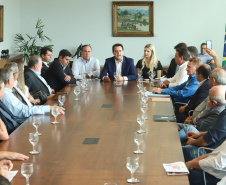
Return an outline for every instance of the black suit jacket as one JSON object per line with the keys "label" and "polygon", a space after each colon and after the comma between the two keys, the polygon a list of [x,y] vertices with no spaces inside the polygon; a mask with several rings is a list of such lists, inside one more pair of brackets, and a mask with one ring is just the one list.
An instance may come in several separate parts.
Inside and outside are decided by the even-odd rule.
{"label": "black suit jacket", "polygon": [[[0,110],[4,110],[9,116],[9,118],[5,117],[4,115],[0,113],[0,117],[6,126],[6,127],[8,134],[11,134],[19,125],[14,119],[14,117],[11,112],[0,99]],[[13,121],[15,121],[14,123],[13,125]]]}
{"label": "black suit jacket", "polygon": [[174,57],[171,61],[170,65],[169,66],[167,74],[167,78],[172,78],[175,74],[177,63],[176,65],[175,60]]}
{"label": "black suit jacket", "polygon": [[39,90],[40,90],[44,93],[48,95],[50,94],[48,88],[46,86],[40,79],[33,71],[29,69],[25,74],[25,84],[28,86],[29,90],[29,91],[31,94]]}
{"label": "black suit jacket", "polygon": [[42,66],[41,72],[41,76],[44,77],[45,77],[46,71],[47,73],[48,68],[44,63]]}
{"label": "black suit jacket", "polygon": [[188,112],[191,110],[193,110],[208,96],[210,88],[211,88],[209,83],[209,79],[207,79],[197,90],[193,96],[190,100],[187,106],[184,111],[184,114],[188,116]]}
{"label": "black suit jacket", "polygon": [[[53,63],[51,64],[46,73],[45,78],[47,82],[50,86],[51,88],[55,90],[55,92],[59,91],[60,90],[66,86],[68,84],[76,83],[76,80],[73,75],[71,70],[68,65],[63,71],[63,67],[58,59],[55,59]],[[71,78],[72,79],[68,82],[64,80],[65,76],[65,74],[70,76]]]}

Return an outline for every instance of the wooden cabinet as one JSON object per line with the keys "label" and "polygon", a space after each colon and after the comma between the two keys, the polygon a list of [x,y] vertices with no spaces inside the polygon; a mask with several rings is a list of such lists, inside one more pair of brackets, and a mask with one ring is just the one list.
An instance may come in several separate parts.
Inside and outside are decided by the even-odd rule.
{"label": "wooden cabinet", "polygon": [[23,54],[10,54],[10,56],[6,58],[4,57],[5,58],[0,57],[0,68],[3,68],[4,66],[7,62],[10,62],[17,59],[23,61]]}

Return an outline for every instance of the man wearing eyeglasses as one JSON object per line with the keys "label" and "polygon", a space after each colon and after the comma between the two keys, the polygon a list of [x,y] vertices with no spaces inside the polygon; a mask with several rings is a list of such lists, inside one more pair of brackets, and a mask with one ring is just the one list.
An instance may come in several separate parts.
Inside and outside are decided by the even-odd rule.
{"label": "man wearing eyeglasses", "polygon": [[201,46],[201,52],[198,56],[198,58],[202,60],[203,64],[207,64],[210,63],[213,58],[214,57],[212,57],[208,54],[206,50],[207,48],[207,44],[206,43],[202,43]]}

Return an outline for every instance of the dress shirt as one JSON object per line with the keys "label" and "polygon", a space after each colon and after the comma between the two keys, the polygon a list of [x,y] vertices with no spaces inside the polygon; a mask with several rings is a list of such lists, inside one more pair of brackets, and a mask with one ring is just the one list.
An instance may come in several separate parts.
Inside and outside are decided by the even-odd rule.
{"label": "dress shirt", "polygon": [[210,174],[214,176],[219,179],[222,179],[225,175],[226,177],[226,142],[225,140],[222,144],[211,153],[210,153],[208,157],[199,161],[199,166],[200,164],[201,169]]}
{"label": "dress shirt", "polygon": [[163,94],[167,94],[171,96],[174,101],[174,102],[178,102],[187,103],[191,98],[197,90],[198,88],[198,84],[199,82],[197,81],[196,74],[194,74],[190,76],[187,81],[180,85],[174,87],[170,87],[165,89],[162,89],[161,93]]}
{"label": "dress shirt", "polygon": [[30,70],[32,70],[44,84],[48,89],[49,90],[49,94],[52,94],[52,89],[51,88],[46,81],[41,75],[41,73],[39,73],[30,68]]}
{"label": "dress shirt", "polygon": [[33,106],[29,100],[21,90],[18,85],[18,83],[19,82],[15,81],[14,86],[15,90],[20,94],[23,99],[27,104],[29,106]]}
{"label": "dress shirt", "polygon": [[47,62],[43,61],[43,63],[48,69],[49,66]]}
{"label": "dress shirt", "polygon": [[187,67],[188,61],[187,61],[180,66],[179,67],[178,71],[177,72],[172,78],[168,79],[169,83],[169,87],[173,87],[181,84],[185,82],[186,80],[187,82],[188,77],[186,69]]}
{"label": "dress shirt", "polygon": [[[116,74],[119,76],[123,75],[122,74],[122,72],[121,74],[123,60],[118,62],[118,61],[115,60],[116,68]],[[127,82],[128,78],[127,76],[123,76],[123,80],[126,80]]]}
{"label": "dress shirt", "polygon": [[[72,68],[73,76],[74,74],[77,78],[78,79],[82,79],[82,78],[81,74],[84,73],[89,73],[91,71],[94,78],[98,78],[100,73],[100,69],[99,60],[91,57],[89,61],[85,62],[87,61],[85,60],[81,57],[77,58],[79,59],[74,60],[73,65],[72,63]],[[95,68],[95,72],[94,70]]]}
{"label": "dress shirt", "polygon": [[43,114],[47,112],[50,112],[50,107],[49,105],[43,106],[34,106],[30,107],[25,105],[21,102],[20,102],[18,98],[13,94],[11,89],[5,88],[5,92],[3,96],[2,101],[6,106],[12,113],[15,117],[15,120],[20,123],[21,123],[27,119],[27,118],[33,114]]}

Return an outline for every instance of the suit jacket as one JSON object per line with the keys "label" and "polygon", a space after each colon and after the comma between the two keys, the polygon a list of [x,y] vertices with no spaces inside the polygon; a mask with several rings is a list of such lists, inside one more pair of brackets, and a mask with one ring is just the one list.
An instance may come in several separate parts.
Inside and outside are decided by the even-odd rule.
{"label": "suit jacket", "polygon": [[197,116],[195,126],[196,124],[196,128],[200,131],[208,131],[209,129],[210,128],[215,125],[218,117],[220,113],[224,110],[225,110],[226,106],[226,105],[223,104],[223,105],[218,106],[214,108],[211,110],[205,110]]}
{"label": "suit jacket", "polygon": [[177,63],[176,65],[175,60],[174,57],[171,61],[170,65],[169,66],[167,74],[167,78],[172,78],[175,74]]}
{"label": "suit jacket", "polygon": [[[50,86],[51,88],[55,90],[55,92],[59,91],[60,90],[66,86],[68,84],[76,83],[76,80],[73,75],[71,70],[68,65],[63,71],[63,67],[58,59],[55,59],[53,63],[51,64],[46,73],[45,78],[47,82]],[[65,74],[70,76],[71,78],[72,79],[68,82],[64,80],[65,76]]]}
{"label": "suit jacket", "polygon": [[[0,99],[0,117],[6,126],[6,127],[8,134],[11,134],[19,125],[14,119],[14,117],[11,112]],[[8,113],[8,116],[7,117],[2,114],[1,112],[2,110],[6,112],[7,115]]]}
{"label": "suit jacket", "polygon": [[17,90],[13,87],[12,92],[23,104],[28,105],[24,99]]}
{"label": "suit jacket", "polygon": [[25,83],[27,87],[28,85],[29,91],[31,94],[39,90],[40,90],[44,93],[48,95],[50,94],[49,91],[47,87],[42,81],[33,71],[29,69],[25,74]]}
{"label": "suit jacket", "polygon": [[211,88],[209,83],[209,79],[207,79],[197,90],[193,96],[190,100],[188,104],[184,110],[184,114],[187,115],[190,110],[193,110],[208,96],[210,88]]}
{"label": "suit jacket", "polygon": [[44,77],[45,77],[46,71],[47,73],[48,68],[44,63],[42,66],[41,72],[41,76]]}
{"label": "suit jacket", "polygon": [[[123,60],[121,74],[123,76],[127,76],[128,80],[136,80],[137,77],[135,68],[134,64],[134,60],[132,58],[128,58],[124,56],[123,55]],[[102,78],[107,75],[107,73],[109,74],[109,78],[112,80],[114,80],[114,72],[116,72],[115,56],[110,58],[106,59],[103,70],[102,71],[100,77],[102,81]]]}

